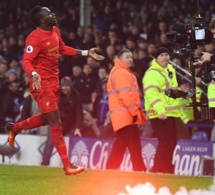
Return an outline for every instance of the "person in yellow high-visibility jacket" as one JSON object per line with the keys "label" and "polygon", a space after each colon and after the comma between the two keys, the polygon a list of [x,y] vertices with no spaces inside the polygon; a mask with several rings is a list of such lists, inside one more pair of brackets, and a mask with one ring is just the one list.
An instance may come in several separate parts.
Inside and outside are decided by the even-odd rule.
{"label": "person in yellow high-visibility jacket", "polygon": [[[185,98],[187,99],[181,98],[180,101],[182,115],[181,118],[184,124],[186,124],[190,121],[196,120],[194,118],[194,108],[190,106],[187,106],[191,104],[189,103],[192,103],[192,99],[190,98]],[[180,83],[180,90],[185,92],[185,91],[191,87],[189,82],[184,80],[183,79]],[[198,87],[196,87],[196,101],[199,102],[200,102],[201,97],[202,93],[201,89]],[[198,107],[197,110],[200,111],[200,107]]]}
{"label": "person in yellow high-visibility jacket", "polygon": [[[208,90],[207,92],[208,98],[208,102],[209,108],[215,108],[215,82],[213,79],[208,86]],[[215,141],[215,123],[214,124],[211,134],[211,141]],[[214,121],[215,122],[215,118]]]}
{"label": "person in yellow high-visibility jacket", "polygon": [[144,97],[145,101],[145,107],[146,113],[151,123],[153,131],[153,136],[158,139],[158,145],[155,156],[154,161],[154,165],[150,171],[153,172],[170,173],[174,173],[174,166],[172,163],[174,150],[177,143],[177,133],[176,120],[180,120],[180,107],[178,99],[174,99],[165,95],[165,91],[169,89],[177,89],[178,87],[175,70],[169,62],[170,58],[169,52],[168,48],[160,47],[155,54],[155,59],[151,62],[151,66],[146,72],[142,80],[143,84]]}
{"label": "person in yellow high-visibility jacket", "polygon": [[[208,90],[207,94],[208,96],[208,100],[209,108],[215,108],[215,82],[213,79],[208,86]],[[209,62],[212,64],[214,64],[215,62],[215,54],[212,49],[212,51],[208,52],[202,52],[201,61],[200,66],[203,63],[208,61]],[[210,21],[209,27],[213,35],[213,41],[215,38],[215,18],[212,18],[211,23]],[[215,141],[215,123],[214,126],[211,133],[211,140],[214,141]],[[199,64],[200,63],[195,64],[198,66]],[[215,118],[214,121],[215,122]]]}
{"label": "person in yellow high-visibility jacket", "polygon": [[[178,132],[178,136],[179,135],[186,136],[181,139],[186,139],[186,137],[187,136],[187,138],[191,138],[193,133],[193,132],[192,128],[186,127],[185,124],[186,125],[195,121],[197,119],[193,117],[196,115],[200,115],[200,107],[195,108],[191,106],[189,106],[192,102],[192,98],[191,97],[185,98],[181,98],[179,99],[181,111],[182,115],[181,114],[181,119],[183,122],[184,123],[184,128],[187,128],[185,129],[182,129],[181,126]],[[189,82],[185,80],[180,80],[180,85],[179,83],[180,90],[185,92],[187,90],[190,88],[191,88],[191,86]],[[201,89],[198,87],[196,87],[196,101],[199,102],[200,102],[200,100],[202,93]],[[199,113],[194,113],[197,112]],[[185,134],[189,134],[187,135]]]}

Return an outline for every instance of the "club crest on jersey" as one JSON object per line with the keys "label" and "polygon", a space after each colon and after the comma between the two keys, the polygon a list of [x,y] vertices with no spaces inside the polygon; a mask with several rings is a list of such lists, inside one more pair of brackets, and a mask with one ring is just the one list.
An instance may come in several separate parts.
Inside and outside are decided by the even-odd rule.
{"label": "club crest on jersey", "polygon": [[26,47],[26,52],[28,53],[32,53],[33,51],[33,47],[30,45]]}

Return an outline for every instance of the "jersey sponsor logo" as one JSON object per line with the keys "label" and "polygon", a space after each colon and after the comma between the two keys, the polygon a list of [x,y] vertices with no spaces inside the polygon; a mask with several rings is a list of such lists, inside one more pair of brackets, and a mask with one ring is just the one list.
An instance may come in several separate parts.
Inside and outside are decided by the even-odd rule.
{"label": "jersey sponsor logo", "polygon": [[33,51],[33,46],[29,45],[26,47],[26,52],[28,53],[32,53]]}

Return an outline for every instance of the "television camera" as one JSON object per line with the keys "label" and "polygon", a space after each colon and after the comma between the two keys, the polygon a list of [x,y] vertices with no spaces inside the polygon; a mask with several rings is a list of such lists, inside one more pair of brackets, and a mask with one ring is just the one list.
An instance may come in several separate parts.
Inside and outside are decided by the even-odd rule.
{"label": "television camera", "polygon": [[206,25],[203,18],[199,15],[196,16],[194,16],[191,22],[192,23],[185,24],[181,23],[177,23],[173,25],[172,29],[173,30],[166,33],[167,39],[167,41],[173,49],[175,53],[179,54],[180,55],[185,55],[192,58],[193,50],[200,46],[202,46],[205,44],[211,43],[213,36],[210,30]]}
{"label": "television camera", "polygon": [[[176,89],[168,89],[165,94],[170,97],[175,98],[192,98],[192,103],[187,106],[195,107],[201,107],[201,118],[208,119],[215,119],[215,113],[214,109],[209,108],[207,103],[201,103],[196,101],[196,79],[194,62],[196,62],[200,57],[194,55],[194,50],[201,46],[203,46],[212,42],[213,36],[212,32],[207,26],[204,21],[203,17],[199,15],[193,17],[190,23],[186,24],[180,23],[173,24],[172,31],[166,32],[167,42],[170,46],[175,54],[181,55],[189,59],[190,63],[189,67],[191,75],[191,88],[184,92]],[[201,78],[204,83],[209,83],[211,80],[215,80],[215,66],[208,61],[203,63],[200,71],[201,73]]]}

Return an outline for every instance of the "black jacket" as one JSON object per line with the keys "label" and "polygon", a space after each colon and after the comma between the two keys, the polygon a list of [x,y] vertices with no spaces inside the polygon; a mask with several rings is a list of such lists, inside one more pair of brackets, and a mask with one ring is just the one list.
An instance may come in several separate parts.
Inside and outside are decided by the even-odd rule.
{"label": "black jacket", "polygon": [[77,128],[81,129],[83,125],[83,118],[82,103],[81,98],[78,92],[74,89],[72,89],[72,93],[68,96],[62,93],[61,94],[59,104],[59,109],[61,117],[63,128],[63,133],[64,135],[68,133],[72,128],[73,130]]}

